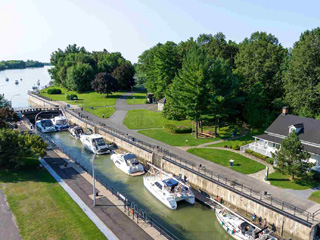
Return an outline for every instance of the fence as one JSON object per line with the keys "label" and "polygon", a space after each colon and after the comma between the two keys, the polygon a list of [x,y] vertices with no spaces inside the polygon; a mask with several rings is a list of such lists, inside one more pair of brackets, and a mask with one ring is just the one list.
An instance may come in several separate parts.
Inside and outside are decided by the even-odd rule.
{"label": "fence", "polygon": [[313,214],[305,210],[272,196],[263,194],[235,181],[231,180],[226,177],[221,175],[218,173],[208,169],[204,166],[199,166],[192,162],[172,153],[168,150],[145,142],[135,138],[134,139],[126,134],[109,126],[102,122],[93,120],[89,117],[81,117],[71,109],[66,109],[67,112],[76,118],[87,123],[88,124],[99,128],[103,131],[151,153],[154,153],[162,156],[162,158],[195,174],[213,182],[234,192],[240,195],[258,203],[283,215],[309,227],[311,227],[313,221],[319,221],[320,219],[318,214]]}
{"label": "fence", "polygon": [[[139,221],[143,221],[156,229],[163,235],[168,239],[173,240],[177,240],[180,239],[176,236],[169,230],[153,218],[148,212],[141,208],[139,208],[139,205],[125,196],[125,194],[119,192],[116,188],[111,185],[103,174],[99,171],[95,169],[95,176],[96,180],[114,195],[123,202],[125,211],[126,214],[138,223]],[[65,154],[76,163],[85,171],[92,176],[92,164],[86,160],[81,157],[81,154],[77,155],[73,152],[70,151],[65,147],[61,145],[57,145],[52,138],[45,134],[39,133],[41,137],[50,142],[54,149],[58,149]]]}

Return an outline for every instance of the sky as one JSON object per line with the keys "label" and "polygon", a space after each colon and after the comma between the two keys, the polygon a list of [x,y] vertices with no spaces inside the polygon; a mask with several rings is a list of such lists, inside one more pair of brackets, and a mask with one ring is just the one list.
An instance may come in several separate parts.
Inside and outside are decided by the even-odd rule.
{"label": "sky", "polygon": [[307,30],[311,30],[320,26],[320,15],[317,11],[320,7],[320,1],[278,0],[193,0],[44,0],[0,0],[0,60],[20,59],[25,60],[30,59],[49,62],[51,53],[59,48],[64,49],[69,44],[76,44],[84,47],[90,51],[98,51],[106,49],[110,52],[119,51],[127,59],[134,63],[138,61],[138,55],[160,42],[173,41],[177,43],[187,40],[191,37],[196,38],[200,33],[213,34],[223,32],[228,40],[232,40],[238,43],[256,31],[263,31],[275,35],[284,47],[292,47],[294,42],[298,41],[301,33]]}

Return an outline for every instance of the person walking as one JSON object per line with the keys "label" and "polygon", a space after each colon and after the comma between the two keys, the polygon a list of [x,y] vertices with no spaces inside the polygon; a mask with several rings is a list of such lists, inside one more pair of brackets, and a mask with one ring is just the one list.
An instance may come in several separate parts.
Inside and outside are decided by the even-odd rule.
{"label": "person walking", "polygon": [[102,118],[106,117],[104,116],[106,115],[102,114]]}

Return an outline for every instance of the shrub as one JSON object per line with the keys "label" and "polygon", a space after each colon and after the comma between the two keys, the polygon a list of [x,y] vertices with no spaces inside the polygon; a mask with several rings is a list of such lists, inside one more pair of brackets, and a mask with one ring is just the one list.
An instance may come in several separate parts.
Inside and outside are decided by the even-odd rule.
{"label": "shrub", "polygon": [[67,100],[77,100],[78,98],[79,97],[75,94],[69,94],[66,96]]}
{"label": "shrub", "polygon": [[266,162],[272,165],[274,164],[274,159],[272,158],[268,158],[267,157]]}
{"label": "shrub", "polygon": [[236,144],[234,145],[232,145],[232,149],[235,150],[240,150],[240,146]]}
{"label": "shrub", "polygon": [[51,88],[53,89],[48,89],[47,92],[49,94],[61,94],[62,93],[61,89]]}
{"label": "shrub", "polygon": [[189,127],[182,125],[177,127],[176,125],[172,124],[166,124],[162,127],[166,130],[171,133],[191,133],[192,129]]}
{"label": "shrub", "polygon": [[267,157],[261,154],[249,149],[246,149],[245,152],[254,156],[263,160],[266,160],[267,158]]}

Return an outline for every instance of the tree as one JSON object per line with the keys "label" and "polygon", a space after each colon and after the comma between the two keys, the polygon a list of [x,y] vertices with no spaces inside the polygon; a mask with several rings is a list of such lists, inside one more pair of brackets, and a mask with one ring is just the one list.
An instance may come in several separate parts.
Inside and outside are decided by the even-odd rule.
{"label": "tree", "polygon": [[126,90],[131,89],[134,85],[135,84],[133,76],[134,76],[134,69],[131,63],[127,62],[115,68],[112,73],[113,77],[117,79],[118,81],[118,83],[119,89]]}
{"label": "tree", "polygon": [[113,52],[115,53],[110,53],[102,55],[101,59],[99,60],[97,64],[98,68],[98,72],[103,72],[112,73],[116,67],[120,66],[121,64],[125,62],[125,60],[119,52]]}
{"label": "tree", "polygon": [[320,113],[320,64],[320,29],[319,27],[310,31],[306,31],[301,35],[299,40],[294,45],[292,53],[288,62],[288,69],[284,75],[284,85],[286,90],[285,97],[286,102],[293,110],[293,112],[299,115],[307,117],[319,117]]}
{"label": "tree", "polygon": [[175,78],[171,87],[167,95],[171,104],[172,111],[176,110],[182,112],[183,112],[186,117],[196,122],[196,138],[198,138],[198,123],[201,119],[201,116],[207,113],[208,100],[208,96],[209,74],[210,63],[208,58],[204,51],[198,46],[194,46],[185,56],[183,60],[182,69],[178,73]]}
{"label": "tree", "polygon": [[36,135],[22,134],[15,130],[5,129],[0,129],[0,169],[7,168],[15,168],[21,166],[20,159],[27,157],[45,157],[47,144],[42,140],[40,136]]}
{"label": "tree", "polygon": [[301,143],[298,136],[295,131],[292,131],[283,141],[281,145],[281,149],[274,154],[273,152],[273,156],[276,160],[279,171],[285,174],[289,174],[292,180],[297,176],[303,176],[306,172],[310,164],[306,160],[310,158],[310,154],[308,152],[304,151]]}
{"label": "tree", "polygon": [[96,92],[108,94],[107,95],[106,97],[113,92],[118,90],[118,84],[117,79],[114,78],[111,74],[105,73],[98,73],[92,83],[91,82],[92,87]]}
{"label": "tree", "polygon": [[7,107],[3,107],[1,108],[0,109],[0,129],[9,127],[8,126],[8,121],[13,121],[17,120],[17,115],[14,111],[14,110]]}
{"label": "tree", "polygon": [[[243,42],[239,44],[239,51],[235,58],[235,63],[236,67],[234,71],[241,79],[241,89],[245,96],[246,96],[253,91],[253,87],[257,82],[261,83],[265,91],[266,103],[265,109],[272,115],[277,114],[279,110],[276,103],[283,97],[284,93],[282,78],[282,66],[287,55],[287,50],[283,48],[276,37],[270,34],[263,32],[254,32],[250,38],[246,38]],[[254,111],[263,110],[261,109],[257,109]]]}
{"label": "tree", "polygon": [[76,65],[69,67],[67,71],[66,81],[66,85],[68,89],[78,92],[83,92],[91,90],[91,82],[93,79],[94,75],[94,71],[92,67],[89,64],[85,63],[76,63]]}

